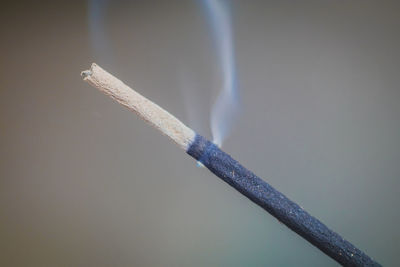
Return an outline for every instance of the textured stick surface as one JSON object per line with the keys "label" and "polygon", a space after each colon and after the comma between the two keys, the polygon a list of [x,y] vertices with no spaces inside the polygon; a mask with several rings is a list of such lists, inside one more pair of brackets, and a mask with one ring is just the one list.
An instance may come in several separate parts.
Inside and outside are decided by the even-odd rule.
{"label": "textured stick surface", "polygon": [[290,228],[336,261],[345,266],[380,266],[380,265],[353,245],[331,230],[317,219],[310,215],[298,205],[241,165],[227,154],[221,150],[215,145],[200,135],[196,135],[195,140],[188,149],[187,153],[203,164],[212,172],[279,220]]}
{"label": "textured stick surface", "polygon": [[118,79],[98,66],[97,64],[93,63],[90,70],[83,71],[81,74],[83,76],[84,80],[121,104],[137,114],[141,118],[170,138],[183,149],[186,150],[190,144],[194,139],[195,135],[194,131],[189,128],[176,118],[156,104],[152,102],[138,93]]}

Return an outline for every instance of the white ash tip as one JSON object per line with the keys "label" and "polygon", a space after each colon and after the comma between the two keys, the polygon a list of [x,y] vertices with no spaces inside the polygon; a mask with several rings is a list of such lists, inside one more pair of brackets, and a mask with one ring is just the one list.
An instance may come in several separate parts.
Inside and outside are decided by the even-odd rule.
{"label": "white ash tip", "polygon": [[189,128],[172,115],[157,105],[141,95],[126,85],[121,81],[93,62],[90,69],[80,73],[84,81],[88,82],[91,85],[112,98],[125,107],[134,112],[141,118],[170,138],[183,149],[187,150],[190,145],[193,141],[195,137],[194,131]]}

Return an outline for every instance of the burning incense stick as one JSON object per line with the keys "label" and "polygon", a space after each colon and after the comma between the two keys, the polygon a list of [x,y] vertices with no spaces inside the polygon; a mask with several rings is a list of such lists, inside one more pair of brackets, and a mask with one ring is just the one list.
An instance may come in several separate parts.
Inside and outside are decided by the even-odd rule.
{"label": "burning incense stick", "polygon": [[305,211],[301,207],[241,165],[227,154],[221,150],[217,146],[189,128],[172,115],[154,103],[139,94],[97,65],[92,63],[91,69],[82,72],[84,80],[132,111],[167,136],[194,158],[199,161],[212,172],[279,220],[295,232],[307,240],[336,261],[346,266],[381,266],[360,250]]}

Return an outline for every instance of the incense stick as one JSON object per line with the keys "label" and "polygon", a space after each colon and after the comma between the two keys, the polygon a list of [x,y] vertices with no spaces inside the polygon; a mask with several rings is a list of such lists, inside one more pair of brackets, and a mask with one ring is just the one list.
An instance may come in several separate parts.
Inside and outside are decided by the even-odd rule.
{"label": "incense stick", "polygon": [[341,264],[348,266],[380,266],[377,262],[333,231],[303,209],[239,163],[207,139],[196,133],[172,115],[157,105],[136,92],[97,65],[93,63],[90,70],[84,71],[81,74],[87,82],[132,111],[147,122],[167,136],[190,155],[201,163],[217,176],[226,182],[255,203],[275,217],[289,228],[307,240],[326,254]]}

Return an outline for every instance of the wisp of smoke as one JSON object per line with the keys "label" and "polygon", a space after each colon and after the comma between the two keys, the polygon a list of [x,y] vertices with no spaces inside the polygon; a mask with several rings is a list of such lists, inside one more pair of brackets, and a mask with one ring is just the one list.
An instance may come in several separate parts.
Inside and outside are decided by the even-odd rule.
{"label": "wisp of smoke", "polygon": [[[221,147],[224,140],[232,128],[234,120],[237,116],[239,107],[239,99],[236,81],[235,58],[234,54],[231,17],[228,6],[224,0],[202,0],[207,13],[213,34],[217,57],[222,79],[222,83],[221,88],[216,100],[213,105],[211,112],[210,124],[214,143]],[[97,62],[106,62],[109,66],[112,62],[111,47],[105,32],[105,17],[108,5],[110,4],[110,0],[88,0],[89,18],[89,29],[93,48]]]}
{"label": "wisp of smoke", "polygon": [[107,8],[109,4],[109,0],[88,0],[89,24],[89,32],[92,44],[94,51],[94,56],[96,57],[96,61],[110,64],[111,58],[111,47],[105,32],[105,15]]}
{"label": "wisp of smoke", "polygon": [[232,128],[234,120],[238,114],[239,102],[239,98],[237,88],[234,51],[233,44],[232,23],[230,14],[227,6],[225,0],[203,0],[208,14],[209,15],[211,27],[214,35],[215,45],[217,50],[217,54],[222,74],[222,87],[216,101],[213,106],[211,113],[211,130],[213,137],[213,141],[216,145],[221,146],[225,138]]}

